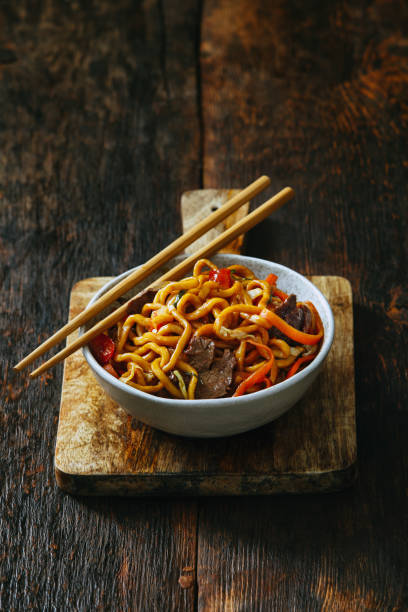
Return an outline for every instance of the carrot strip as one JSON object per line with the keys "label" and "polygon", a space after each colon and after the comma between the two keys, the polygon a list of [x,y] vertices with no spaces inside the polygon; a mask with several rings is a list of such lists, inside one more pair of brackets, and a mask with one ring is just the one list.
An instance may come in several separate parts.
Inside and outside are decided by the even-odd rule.
{"label": "carrot strip", "polygon": [[259,349],[264,351],[269,355],[269,360],[265,362],[262,366],[247,378],[240,383],[235,392],[232,397],[242,396],[246,391],[256,384],[263,381],[266,376],[271,369],[275,361],[274,356],[271,349],[267,346],[263,344],[258,343],[251,340],[247,340],[247,342],[253,344]]}
{"label": "carrot strip", "polygon": [[273,294],[278,297],[283,301],[284,301],[288,298],[288,294],[287,294],[284,292],[275,287],[273,291]]}
{"label": "carrot strip", "polygon": [[312,311],[314,315],[315,320],[318,331],[322,333],[323,336],[324,327],[319,314],[316,308],[312,302],[308,301],[304,302]]}
{"label": "carrot strip", "polygon": [[314,354],[301,357],[296,360],[291,367],[288,372],[286,376],[285,380],[293,376],[298,370],[301,364],[313,360],[316,355],[316,353],[314,353]]}
{"label": "carrot strip", "polygon": [[309,334],[298,330],[287,323],[280,317],[273,312],[265,308],[261,312],[259,316],[255,315],[251,316],[250,319],[255,322],[268,328],[268,329],[273,326],[291,339],[301,344],[308,345],[315,345],[320,341],[323,335],[323,328],[321,328],[317,334]]}
{"label": "carrot strip", "polygon": [[265,279],[272,288],[272,294],[278,297],[283,301],[284,301],[288,298],[288,294],[285,293],[276,287],[276,283],[278,279],[278,276],[272,273],[271,273]]}
{"label": "carrot strip", "polygon": [[267,281],[269,285],[275,285],[278,278],[278,276],[272,273],[268,275],[265,280]]}

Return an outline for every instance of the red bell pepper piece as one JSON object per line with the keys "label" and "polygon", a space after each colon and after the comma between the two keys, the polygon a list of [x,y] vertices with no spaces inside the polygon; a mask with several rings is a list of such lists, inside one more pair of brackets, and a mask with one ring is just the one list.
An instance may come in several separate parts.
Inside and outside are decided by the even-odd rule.
{"label": "red bell pepper piece", "polygon": [[113,376],[118,379],[119,377],[118,373],[116,371],[110,362],[108,364],[103,366],[103,368]]}
{"label": "red bell pepper piece", "polygon": [[115,351],[115,345],[112,339],[108,336],[104,334],[100,334],[93,339],[89,343],[91,351],[96,360],[102,365],[106,365],[110,360],[112,358]]}
{"label": "red bell pepper piece", "polygon": [[209,273],[209,280],[214,281],[220,284],[223,289],[229,289],[232,285],[231,273],[229,269],[225,268],[222,268],[218,270],[211,270]]}

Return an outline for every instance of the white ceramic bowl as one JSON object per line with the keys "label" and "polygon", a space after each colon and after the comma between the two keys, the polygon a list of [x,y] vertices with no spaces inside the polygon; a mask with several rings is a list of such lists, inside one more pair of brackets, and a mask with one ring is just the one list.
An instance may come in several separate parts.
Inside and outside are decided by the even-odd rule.
{"label": "white ceramic bowl", "polygon": [[[155,428],[177,435],[204,438],[228,436],[254,429],[275,419],[290,409],[305,393],[319,373],[331,347],[334,334],[334,321],[331,309],[323,294],[309,281],[302,275],[282,265],[255,258],[224,254],[210,258],[221,267],[240,263],[251,269],[258,278],[264,278],[271,273],[278,275],[278,287],[287,293],[295,293],[299,301],[310,300],[318,310],[324,326],[324,341],[316,358],[305,368],[289,379],[269,388],[249,395],[216,399],[182,400],[162,398],[147,394],[120,382],[104,370],[94,358],[87,346],[83,350],[84,356],[97,380],[108,395],[128,413],[137,419]],[[90,302],[90,305],[115,284],[131,272],[130,270],[112,280],[97,292]]]}

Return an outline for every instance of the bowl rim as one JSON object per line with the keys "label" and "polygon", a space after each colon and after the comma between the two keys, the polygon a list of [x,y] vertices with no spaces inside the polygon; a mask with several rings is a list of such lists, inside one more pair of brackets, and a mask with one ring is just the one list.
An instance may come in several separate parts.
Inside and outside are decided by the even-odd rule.
{"label": "bowl rim", "polygon": [[[238,258],[245,263],[254,263],[272,265],[279,270],[290,273],[317,292],[327,311],[328,328],[325,332],[323,343],[317,356],[310,365],[295,374],[289,379],[283,381],[269,388],[264,389],[252,394],[235,397],[234,396],[219,398],[186,400],[177,398],[164,398],[149,394],[127,385],[109,374],[97,361],[92,354],[87,344],[82,349],[83,354],[89,366],[106,382],[116,388],[119,392],[126,393],[132,397],[146,401],[151,401],[159,405],[176,407],[181,402],[184,409],[188,408],[201,407],[211,402],[211,406],[219,405],[226,406],[233,404],[243,404],[252,399],[270,398],[297,384],[317,370],[327,357],[333,341],[335,324],[331,307],[323,293],[310,281],[303,275],[290,268],[279,263],[244,255],[238,255],[226,253],[218,253],[213,255],[213,259],[220,257],[227,257]],[[86,308],[90,307],[101,295],[140,266],[135,266],[110,280],[93,295]],[[178,258],[187,258],[186,254],[180,254]],[[85,328],[81,327],[79,332],[80,336]]]}

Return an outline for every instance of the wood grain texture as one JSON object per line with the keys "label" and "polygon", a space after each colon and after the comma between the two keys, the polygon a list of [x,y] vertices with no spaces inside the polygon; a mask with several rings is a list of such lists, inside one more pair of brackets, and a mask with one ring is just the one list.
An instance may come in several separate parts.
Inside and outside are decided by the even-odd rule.
{"label": "wood grain texture", "polygon": [[[181,215],[183,227],[183,232],[187,231],[221,206],[234,195],[240,191],[236,189],[209,189],[205,190],[195,190],[181,194]],[[231,227],[240,220],[248,213],[250,204],[248,203],[242,206],[220,224],[211,230],[204,236],[198,240],[185,250],[187,254],[191,255],[227,229]],[[244,236],[239,237],[219,251],[226,253],[240,253],[243,244]]]}
{"label": "wood grain texture", "polygon": [[0,124],[0,276],[2,296],[0,348],[1,370],[1,451],[0,608],[4,610],[192,610],[195,597],[194,586],[183,590],[178,581],[184,567],[195,566],[196,505],[194,501],[133,502],[103,498],[96,503],[63,495],[55,485],[53,463],[62,377],[61,367],[31,385],[10,370],[13,364],[66,320],[70,288],[75,281],[94,274],[116,274],[146,260],[181,234],[179,207],[181,191],[200,187],[200,134],[196,76],[199,8],[196,0],[180,3],[129,2],[68,3],[56,0],[45,3],[24,2],[0,4],[1,39],[0,94],[2,113]]}
{"label": "wood grain texture", "polygon": [[[324,370],[305,398],[294,408],[275,422],[246,434],[215,440],[186,439],[161,432],[139,422],[126,414],[119,406],[109,399],[94,378],[81,352],[73,353],[65,363],[55,458],[56,478],[61,489],[75,494],[96,495],[253,495],[338,490],[355,482],[357,456],[355,423],[352,297],[348,281],[338,277],[316,277],[310,279],[326,296],[333,308],[337,333]],[[110,279],[94,278],[78,282],[71,293],[70,318],[85,308],[93,294]]]}
{"label": "wood grain texture", "polygon": [[[1,293],[0,330],[1,403],[0,608],[7,610],[224,610],[366,612],[408,609],[407,401],[406,396],[408,298],[406,281],[408,72],[407,65],[407,4],[401,0],[274,1],[248,0],[74,2],[21,0],[0,5],[0,289]],[[29,385],[9,367],[66,321],[69,290],[78,279],[115,274],[146,260],[180,234],[179,195],[189,189],[243,186],[264,171],[272,177],[271,193],[290,183],[297,198],[247,236],[246,254],[281,262],[305,274],[336,275],[351,279],[354,301],[356,397],[360,479],[349,491],[326,495],[186,500],[83,499],[64,495],[56,486],[52,469],[63,368]]]}
{"label": "wood grain texture", "polygon": [[198,554],[198,609],[227,609],[272,611],[289,610],[327,611],[404,610],[408,608],[406,539],[408,530],[406,429],[408,425],[406,394],[408,297],[406,288],[407,232],[406,138],[408,125],[407,5],[399,0],[359,2],[336,1],[316,3],[206,0],[203,10],[201,55],[202,106],[204,131],[204,187],[212,187],[263,172],[270,174],[274,191],[288,183],[295,189],[296,199],[247,236],[247,253],[280,262],[307,274],[337,274],[351,280],[354,295],[356,368],[357,429],[360,474],[357,486],[341,495],[294,499],[216,501],[201,501]]}

